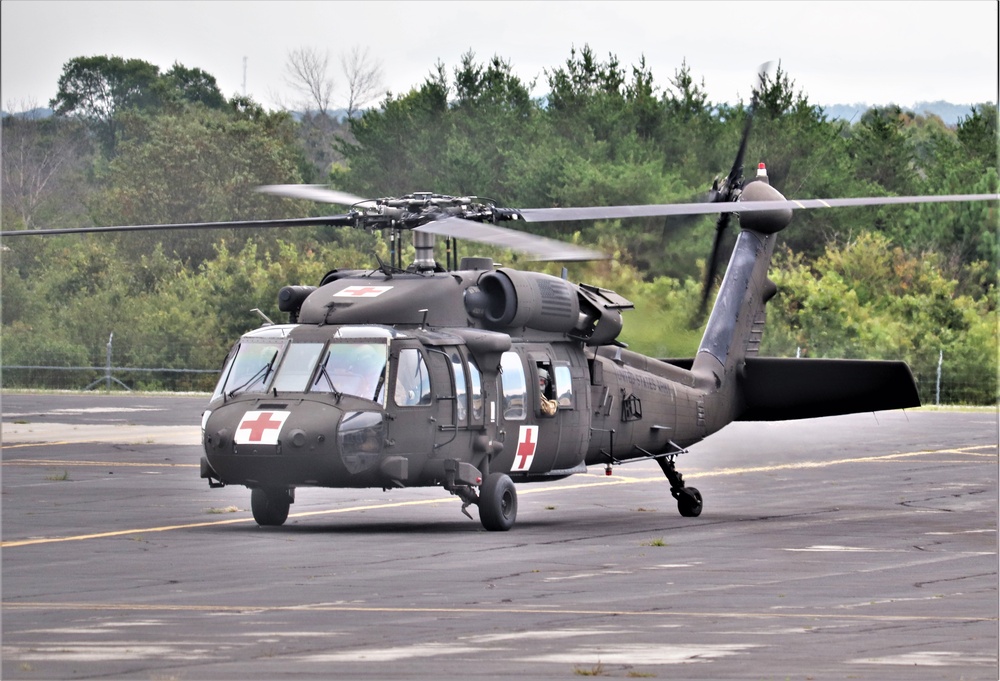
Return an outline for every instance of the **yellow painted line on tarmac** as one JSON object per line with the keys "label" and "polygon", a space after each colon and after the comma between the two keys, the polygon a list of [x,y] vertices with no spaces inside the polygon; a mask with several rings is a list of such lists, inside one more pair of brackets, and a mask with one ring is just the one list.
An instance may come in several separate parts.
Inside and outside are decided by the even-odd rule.
{"label": "yellow painted line on tarmac", "polygon": [[31,442],[8,444],[4,443],[0,449],[6,450],[32,447],[53,446],[62,446],[84,444],[109,444],[105,441],[96,440],[88,441],[57,441]]}
{"label": "yellow painted line on tarmac", "polygon": [[623,610],[583,609],[552,607],[460,607],[372,606],[335,604],[263,605],[209,605],[52,602],[32,602],[11,601],[0,603],[3,610],[148,612],[215,613],[314,612],[380,613],[405,614],[446,614],[571,615],[575,616],[673,618],[746,619],[845,620],[883,622],[995,622],[997,617],[921,615],[870,615],[854,613],[816,612],[699,612],[664,610]]}
{"label": "yellow painted line on tarmac", "polygon": [[[35,538],[0,542],[0,548],[10,548],[14,547],[116,537],[206,527],[240,524],[255,522],[251,516],[234,519],[142,528],[63,537]],[[430,505],[455,501],[448,496],[438,499],[394,502],[290,514],[288,518],[297,518],[393,508],[422,505]]]}
{"label": "yellow painted line on tarmac", "polygon": [[[965,447],[888,454],[876,456],[856,457],[827,461],[805,461],[773,465],[727,468],[710,471],[691,471],[686,475],[704,478],[801,469],[822,468],[848,464],[890,462],[900,459],[939,454],[970,454],[977,450],[996,449],[994,445],[973,445]],[[233,519],[142,528],[60,537],[42,537],[0,542],[0,548],[7,548],[116,537],[168,531],[248,523],[254,522],[251,516]],[[594,481],[571,484],[549,485],[518,490],[519,496],[599,487],[611,484],[618,485],[662,482],[662,477],[651,475],[644,477],[615,476]],[[437,499],[382,503],[289,514],[289,518],[306,518],[357,512],[455,502],[450,496]]]}

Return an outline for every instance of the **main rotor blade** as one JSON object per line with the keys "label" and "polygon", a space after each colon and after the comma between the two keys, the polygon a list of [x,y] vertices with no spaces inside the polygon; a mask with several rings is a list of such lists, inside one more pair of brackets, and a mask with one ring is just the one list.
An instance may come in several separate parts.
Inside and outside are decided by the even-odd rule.
{"label": "main rotor blade", "polygon": [[359,197],[343,192],[327,188],[321,185],[304,185],[287,184],[283,185],[266,185],[257,187],[254,191],[289,198],[302,199],[347,206],[353,206],[365,203],[374,204],[373,200]]}
{"label": "main rotor blade", "polygon": [[548,222],[615,219],[641,217],[658,217],[676,215],[689,215],[767,211],[779,209],[808,209],[900,204],[987,201],[1000,199],[998,194],[962,195],[840,198],[836,199],[810,199],[779,201],[744,201],[713,203],[661,204],[623,206],[520,209],[520,213],[526,222]]}
{"label": "main rotor blade", "polygon": [[430,233],[442,236],[459,238],[506,248],[528,254],[535,260],[558,261],[580,261],[604,259],[610,257],[603,253],[560,241],[492,225],[472,221],[456,217],[449,217],[414,228],[417,231]]}
{"label": "main rotor blade", "polygon": [[276,228],[310,226],[353,226],[357,216],[349,215],[302,218],[241,221],[139,225],[111,226],[18,230],[2,231],[0,237],[6,237],[84,233],[146,231],[191,229],[254,228]]}

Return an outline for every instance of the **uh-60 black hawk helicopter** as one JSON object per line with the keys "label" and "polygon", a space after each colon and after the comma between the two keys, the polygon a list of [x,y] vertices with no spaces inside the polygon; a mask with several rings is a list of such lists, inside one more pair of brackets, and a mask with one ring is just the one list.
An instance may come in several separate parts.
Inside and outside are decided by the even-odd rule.
{"label": "uh-60 black hawk helicopter", "polygon": [[[289,313],[288,323],[269,323],[242,336],[231,349],[202,421],[204,452],[200,474],[213,487],[236,484],[250,487],[253,517],[261,526],[284,524],[297,487],[392,488],[439,485],[468,505],[477,505],[482,525],[489,530],[510,530],[517,515],[516,483],[554,480],[601,466],[652,459],[661,466],[682,516],[699,516],[703,498],[675,469],[675,458],[688,447],[736,420],[784,420],[919,406],[913,374],[903,362],[758,357],[766,304],[777,290],[767,273],[777,234],[789,224],[794,209],[903,203],[997,200],[997,194],[788,201],[768,183],[762,164],[756,178],[744,184],[742,168],[748,123],[730,174],[715,186],[705,203],[521,210],[501,208],[490,200],[423,193],[372,201],[313,186],[271,186],[262,191],[352,206],[346,214],[318,218],[7,232],[2,236],[201,227],[331,225],[413,232],[416,260],[403,270],[398,248],[391,262],[370,270],[332,270],[315,286],[287,286],[278,293],[280,311]],[[695,358],[664,361],[630,351],[617,339],[631,303],[613,291],[545,274],[497,266],[488,258],[471,257],[441,266],[434,257],[435,237],[461,238],[502,246],[548,260],[585,260],[603,256],[594,251],[501,227],[497,223],[609,219],[648,216],[718,214],[716,237],[708,267],[705,294],[715,275],[721,236],[735,212],[742,226]]]}

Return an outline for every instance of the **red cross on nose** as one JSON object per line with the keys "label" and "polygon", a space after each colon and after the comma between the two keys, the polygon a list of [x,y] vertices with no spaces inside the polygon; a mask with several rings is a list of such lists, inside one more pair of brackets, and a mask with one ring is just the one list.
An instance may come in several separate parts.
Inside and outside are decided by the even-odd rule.
{"label": "red cross on nose", "polygon": [[261,442],[264,432],[268,430],[280,428],[283,422],[278,420],[272,420],[273,413],[261,412],[257,417],[255,421],[245,421],[241,423],[238,430],[249,430],[250,432],[248,439],[251,442]]}

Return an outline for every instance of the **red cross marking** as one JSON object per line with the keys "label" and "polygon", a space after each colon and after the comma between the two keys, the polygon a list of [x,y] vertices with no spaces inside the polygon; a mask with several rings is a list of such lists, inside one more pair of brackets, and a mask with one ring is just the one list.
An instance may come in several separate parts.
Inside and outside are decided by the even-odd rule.
{"label": "red cross marking", "polygon": [[375,297],[381,295],[393,287],[381,286],[349,286],[334,295],[336,296],[357,297]]}
{"label": "red cross marking", "polygon": [[528,459],[534,455],[537,442],[532,439],[536,429],[532,427],[527,427],[523,429],[523,440],[518,441],[518,446],[515,458],[520,457],[520,461],[515,468],[518,470],[522,470],[526,467]]}
{"label": "red cross marking", "polygon": [[255,421],[245,421],[239,426],[239,430],[249,430],[250,434],[248,440],[251,442],[260,442],[266,430],[276,429],[282,427],[283,421],[271,420],[272,414],[267,412],[261,412]]}

